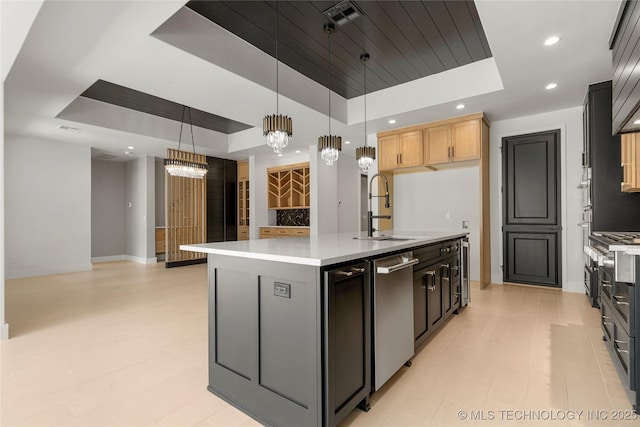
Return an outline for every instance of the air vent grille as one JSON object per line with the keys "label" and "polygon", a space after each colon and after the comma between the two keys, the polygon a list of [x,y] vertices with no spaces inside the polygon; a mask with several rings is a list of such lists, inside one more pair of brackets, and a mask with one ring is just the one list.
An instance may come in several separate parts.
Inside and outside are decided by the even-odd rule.
{"label": "air vent grille", "polygon": [[324,11],[323,14],[329,18],[333,22],[339,26],[343,26],[348,24],[361,16],[363,16],[363,12],[358,8],[356,4],[348,0],[345,0],[337,4]]}

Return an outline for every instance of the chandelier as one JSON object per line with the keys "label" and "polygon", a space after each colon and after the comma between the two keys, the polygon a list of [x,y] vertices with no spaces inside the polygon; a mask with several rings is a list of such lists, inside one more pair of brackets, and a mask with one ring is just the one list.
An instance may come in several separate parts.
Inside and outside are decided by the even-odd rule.
{"label": "chandelier", "polygon": [[367,173],[370,166],[372,165],[375,158],[375,147],[367,146],[367,130],[366,97],[367,93],[366,88],[366,74],[367,68],[366,63],[371,56],[366,52],[360,55],[360,59],[364,65],[364,142],[364,146],[356,148],[356,157],[359,166],[363,172]]}
{"label": "chandelier", "polygon": [[284,149],[288,146],[289,141],[292,137],[292,119],[287,116],[279,114],[279,73],[278,50],[278,3],[276,0],[276,47],[275,51],[276,67],[276,114],[265,116],[263,120],[263,133],[267,145],[273,149],[275,153],[282,153]]}
{"label": "chandelier", "polygon": [[325,161],[328,166],[332,166],[335,161],[337,161],[342,147],[342,136],[331,135],[331,91],[330,87],[331,75],[331,32],[335,30],[335,25],[332,23],[328,23],[324,25],[324,30],[328,35],[329,43],[328,80],[327,85],[329,89],[329,107],[328,111],[329,121],[329,134],[318,138],[318,149],[321,154],[321,158]]}
{"label": "chandelier", "polygon": [[164,161],[164,165],[166,170],[169,175],[188,178],[201,179],[208,173],[208,165],[203,161],[204,156],[200,156],[196,155],[191,116],[191,108],[188,109],[189,122],[191,133],[191,137],[193,149],[193,154],[180,150],[185,114],[187,107],[183,106],[181,121],[179,141],[178,150],[167,149],[167,157]]}

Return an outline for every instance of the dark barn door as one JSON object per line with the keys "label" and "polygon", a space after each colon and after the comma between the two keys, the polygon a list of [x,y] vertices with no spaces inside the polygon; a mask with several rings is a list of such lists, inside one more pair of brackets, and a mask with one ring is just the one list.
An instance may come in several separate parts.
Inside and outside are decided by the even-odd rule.
{"label": "dark barn door", "polygon": [[503,249],[504,255],[503,278],[505,282],[512,282],[557,287],[561,287],[560,266],[561,221],[560,211],[560,130],[503,138],[502,152],[503,164]]}

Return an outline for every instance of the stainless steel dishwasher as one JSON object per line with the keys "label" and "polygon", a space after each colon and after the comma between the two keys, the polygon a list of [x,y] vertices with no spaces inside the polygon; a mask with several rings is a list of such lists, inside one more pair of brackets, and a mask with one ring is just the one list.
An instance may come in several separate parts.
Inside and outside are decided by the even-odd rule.
{"label": "stainless steel dishwasher", "polygon": [[399,369],[410,360],[414,353],[413,285],[413,273],[410,267],[418,263],[418,259],[413,258],[412,252],[406,252],[401,254],[374,260],[373,318],[374,324],[373,386],[373,390],[377,390]]}

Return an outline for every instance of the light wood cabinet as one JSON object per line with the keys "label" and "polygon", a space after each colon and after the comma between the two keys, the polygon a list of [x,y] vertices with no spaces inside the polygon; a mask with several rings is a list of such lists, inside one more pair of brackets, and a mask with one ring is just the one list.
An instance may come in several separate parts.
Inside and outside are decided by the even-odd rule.
{"label": "light wood cabinet", "polygon": [[155,250],[156,254],[164,254],[165,252],[165,228],[156,228],[155,231]]}
{"label": "light wood cabinet", "polygon": [[249,169],[247,161],[238,161],[237,172],[238,181],[237,185],[238,197],[238,231],[237,236],[238,240],[249,240],[250,213],[249,208],[250,192]]}
{"label": "light wood cabinet", "polygon": [[411,131],[380,138],[378,143],[379,149],[379,170],[388,170],[420,166],[423,164],[423,152],[422,131]]}
{"label": "light wood cabinet", "polygon": [[310,175],[309,162],[267,169],[268,197],[268,209],[287,209],[310,208]]}
{"label": "light wood cabinet", "polygon": [[283,227],[260,227],[260,239],[267,238],[296,237],[306,236],[310,235],[310,228],[294,227],[289,228]]}
{"label": "light wood cabinet", "polygon": [[460,161],[477,160],[480,158],[481,138],[481,119],[473,119],[439,126],[431,127],[424,130],[425,151],[424,164],[428,166]]}
{"label": "light wood cabinet", "polygon": [[621,164],[623,171],[623,180],[621,184],[621,192],[640,192],[640,134],[635,133],[621,135]]}

